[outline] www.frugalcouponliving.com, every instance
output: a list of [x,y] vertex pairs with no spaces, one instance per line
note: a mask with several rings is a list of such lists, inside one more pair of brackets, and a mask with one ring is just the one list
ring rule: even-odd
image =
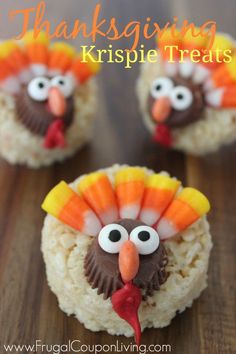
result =
[[4,344],[3,347],[5,353],[48,353],[52,354],[73,353],[91,353],[95,354],[108,353],[136,353],[140,354],[155,353],[168,353],[172,351],[172,348],[170,344],[154,344],[146,345],[142,344],[138,346],[132,343],[128,344],[127,345],[117,340],[114,344],[83,344],[80,340],[76,339],[77,340],[71,340],[66,344],[45,344],[40,340],[36,340],[34,344],[28,345],[24,344],[20,345],[14,344]]

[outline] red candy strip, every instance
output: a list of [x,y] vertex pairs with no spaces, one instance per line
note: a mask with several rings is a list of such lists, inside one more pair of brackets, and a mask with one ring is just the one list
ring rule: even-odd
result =
[[165,124],[158,124],[156,127],[155,132],[153,136],[154,140],[155,141],[160,144],[164,146],[169,147],[172,145],[173,141],[171,131],[169,127]]
[[137,345],[141,344],[140,343],[141,337],[141,328],[138,316],[138,309],[142,300],[141,290],[135,286],[131,283],[126,283],[122,289],[120,289],[113,293],[111,300],[113,307],[114,311],[118,314],[118,316],[125,320],[134,329],[135,335],[135,340]]
[[57,119],[50,125],[45,136],[44,141],[44,147],[48,149],[52,149],[56,147],[64,148],[66,144],[65,142],[64,131],[64,123],[62,120],[58,119]]

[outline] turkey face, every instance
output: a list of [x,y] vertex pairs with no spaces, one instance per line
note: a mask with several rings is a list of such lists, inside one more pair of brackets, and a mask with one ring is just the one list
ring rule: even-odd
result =
[[131,282],[139,288],[144,290],[144,296],[151,296],[155,290],[159,289],[161,284],[165,282],[167,278],[165,267],[167,263],[167,256],[164,247],[160,242],[157,232],[152,228],[137,220],[123,219],[105,226],[93,242],[89,249],[85,259],[85,274],[92,288],[98,288],[98,294],[104,294],[104,299],[110,297],[117,290],[123,287],[125,282]]
[[52,78],[44,77],[43,76],[32,79],[28,85],[23,86],[16,98],[16,106],[17,114],[22,123],[33,133],[41,136],[45,136],[51,124],[57,120],[61,120],[65,129],[72,123],[74,112],[74,100],[73,96],[74,90],[74,85],[71,78],[67,76],[59,75]]
[[173,78],[165,77],[160,77],[154,80],[151,86],[150,93],[148,99],[148,107],[150,115],[153,121],[158,124],[165,124],[172,128],[184,127],[200,119],[201,113],[205,105],[202,86],[194,84],[190,79],[185,79],[179,76]]

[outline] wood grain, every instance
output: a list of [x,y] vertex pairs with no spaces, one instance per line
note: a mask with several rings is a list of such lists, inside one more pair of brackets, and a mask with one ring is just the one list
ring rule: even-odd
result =
[[[49,289],[46,282],[45,271],[40,250],[40,234],[44,216],[40,208],[42,200],[51,187],[61,180],[71,181],[81,174],[116,163],[124,163],[145,165],[156,170],[166,170],[189,184],[197,187],[207,194],[213,206],[209,217],[214,241],[209,274],[209,287],[190,309],[175,318],[169,327],[158,330],[145,330],[143,337],[143,344],[170,344],[174,354],[232,354],[236,352],[235,332],[236,328],[236,286],[236,222],[235,218],[236,202],[236,145],[224,148],[220,152],[205,158],[186,157],[180,153],[159,148],[153,144],[142,123],[135,95],[135,81],[138,75],[138,64],[131,70],[124,70],[121,66],[106,64],[99,78],[99,104],[93,142],[64,163],[36,171],[30,170],[24,167],[10,166],[1,159],[0,164],[0,345],[13,343],[22,344],[31,344],[37,339],[48,344],[66,344],[68,340],[78,338],[85,344],[112,344],[116,338],[103,333],[94,333],[87,330],[72,317],[67,317],[58,307],[56,298]],[[162,24],[179,9],[169,1],[154,1],[119,0],[110,2],[103,1],[103,13],[107,18],[114,15],[125,23],[132,18],[144,19],[151,14],[155,14],[156,20]],[[55,9],[58,9],[58,18],[73,19],[76,13],[86,18],[96,2],[71,0],[66,2],[51,0],[48,16],[53,20]],[[196,19],[202,16],[210,16],[213,1],[181,1],[181,6],[190,17],[192,10]],[[222,26],[229,31],[234,29],[230,14],[235,7],[235,1],[229,1],[228,10],[229,18],[226,14]],[[214,16],[218,16],[217,5],[223,2],[216,0],[214,4]],[[8,35],[8,29],[1,25],[2,35]],[[119,342],[130,343],[130,339],[120,337]],[[124,47],[127,43],[122,41],[116,47]],[[101,41],[97,44],[102,48],[105,43]],[[16,2],[11,1],[9,6],[14,7]],[[4,5],[3,14],[9,9]],[[59,11],[58,3],[64,5]],[[34,3],[28,0],[27,7]],[[148,43],[150,48],[155,43]]]

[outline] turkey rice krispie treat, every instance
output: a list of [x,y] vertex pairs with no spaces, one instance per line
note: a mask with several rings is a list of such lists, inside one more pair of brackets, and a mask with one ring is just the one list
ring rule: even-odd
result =
[[42,32],[35,39],[31,31],[25,35],[22,41],[3,41],[0,45],[0,155],[13,164],[25,164],[34,168],[51,164],[56,161],[61,161],[72,155],[83,145],[90,140],[92,132],[93,118],[96,111],[97,95],[95,82],[93,77],[99,69],[98,64],[91,62],[83,63],[73,47],[63,42],[57,42],[50,44],[46,34]]
[[159,328],[169,325],[174,316],[192,304],[193,300],[198,297],[207,284],[208,261],[212,244],[209,226],[205,215],[210,207],[207,198],[194,188],[183,188],[178,180],[169,176],[166,172],[156,173],[146,168],[114,165],[114,166],[80,177],[69,185],[62,181],[48,193],[42,205],[43,209],[47,212],[42,233],[42,249],[49,286],[58,298],[60,308],[69,315],[73,315],[91,331],[100,331],[104,330],[113,335],[135,336],[136,342],[140,344],[141,330],[152,327]]
[[[236,54],[236,48],[235,41],[226,34],[217,34],[212,48],[212,63],[199,62],[195,63],[186,58],[181,63],[177,52],[175,53],[174,62],[170,62],[169,57],[164,49],[168,45],[175,45],[182,49],[206,49],[208,45],[207,38],[187,36],[173,39],[169,32],[158,41],[158,62],[154,63],[147,62],[142,64],[137,86],[137,92],[144,123],[156,142],[167,147],[180,150],[195,155],[203,155],[218,150],[222,145],[231,143],[236,140]],[[232,60],[228,63],[217,63],[214,54],[214,49],[227,50],[232,53]],[[223,57],[218,59],[222,61]]]

